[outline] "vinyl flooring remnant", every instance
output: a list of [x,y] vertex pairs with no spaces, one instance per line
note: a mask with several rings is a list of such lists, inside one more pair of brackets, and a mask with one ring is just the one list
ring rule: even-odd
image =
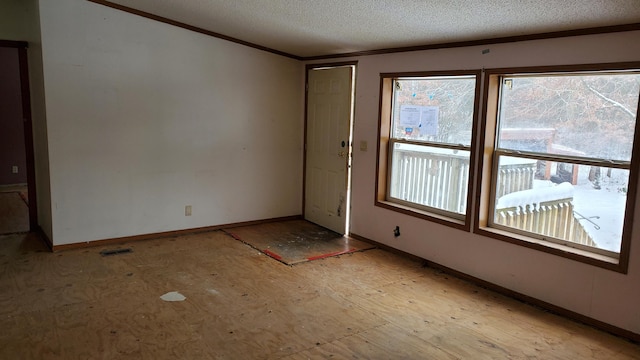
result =
[[227,229],[224,231],[236,239],[246,243],[252,247],[277,260],[289,265],[293,265],[308,261],[316,260],[374,248],[374,245],[345,236],[304,220],[288,220],[290,221],[275,222]]
[[[219,231],[200,234],[135,242],[123,245],[133,251],[115,256],[100,256],[101,247],[50,253],[35,234],[15,234],[0,237],[0,359],[393,359],[640,359],[639,345],[510,299],[434,270],[422,267],[421,263],[378,249],[287,266]],[[184,301],[163,301],[160,296],[174,291],[184,296]]]

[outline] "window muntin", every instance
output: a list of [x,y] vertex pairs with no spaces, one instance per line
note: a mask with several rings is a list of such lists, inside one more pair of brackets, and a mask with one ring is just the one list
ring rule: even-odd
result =
[[640,87],[640,76],[638,72],[592,72],[567,75],[551,74],[500,77],[495,149],[493,155],[491,212],[489,226],[615,258],[619,257],[624,229],[624,220],[628,204],[626,197],[628,191]]
[[477,79],[475,75],[462,75],[458,76],[444,76],[395,78],[392,84],[392,94],[390,139],[388,144],[389,166],[387,183],[386,200],[417,209],[442,215],[456,219],[463,219],[467,211],[467,202],[471,161],[471,144]]

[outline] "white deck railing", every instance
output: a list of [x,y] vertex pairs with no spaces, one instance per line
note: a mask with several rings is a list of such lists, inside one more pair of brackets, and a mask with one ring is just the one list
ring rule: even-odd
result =
[[545,236],[594,247],[598,246],[574,215],[573,198],[574,189],[570,183],[566,182],[555,186],[521,191],[512,193],[502,197],[497,202],[494,223]]
[[[469,173],[469,158],[460,156],[403,149],[394,149],[390,194],[394,198],[455,213],[465,214],[467,203]],[[596,246],[595,242],[574,215],[572,197],[564,198],[518,206],[510,206],[496,210],[495,223],[543,235],[590,246]],[[497,199],[509,194],[532,189],[536,168],[535,163],[502,165],[499,169],[497,191]]]
[[465,213],[467,202],[469,171],[469,161],[467,157],[400,149],[395,149],[393,156],[394,170],[392,174],[390,196],[406,201],[457,213]]
[[572,202],[574,198],[567,198],[530,205],[506,208],[496,210],[495,222],[498,224],[546,236],[593,247],[597,247],[596,243],[583,226],[575,217]]
[[[462,214],[466,212],[468,191],[469,171],[469,157],[402,149],[394,149],[393,158],[394,170],[392,174],[390,193],[392,197],[426,206]],[[533,187],[533,181],[535,174],[535,164],[514,164],[500,167],[499,171],[498,198],[509,193],[530,189]]]
[[533,188],[533,182],[535,177],[536,167],[535,163],[527,163],[523,164],[517,164],[501,165],[498,170],[498,185],[496,188],[496,199],[510,193],[531,189]]

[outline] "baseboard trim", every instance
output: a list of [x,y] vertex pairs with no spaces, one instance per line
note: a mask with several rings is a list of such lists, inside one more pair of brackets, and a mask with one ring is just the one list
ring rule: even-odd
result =
[[296,220],[302,219],[302,215],[295,215],[293,216],[281,217],[250,221],[210,226],[195,228],[162,232],[145,234],[130,236],[90,241],[85,242],[59,245],[53,245],[46,235],[44,236],[53,252],[63,251],[84,248],[119,244],[139,241],[160,238],[188,235],[237,227],[255,225],[273,222]]
[[451,268],[392,247],[350,232],[349,237],[375,245],[379,248],[414,260],[423,262],[425,266],[436,269],[479,286],[530,305],[536,307],[543,309],[552,313],[595,328],[602,331],[624,338],[635,343],[640,343],[640,334],[636,333],[575,312],[549,303],[478,278]]

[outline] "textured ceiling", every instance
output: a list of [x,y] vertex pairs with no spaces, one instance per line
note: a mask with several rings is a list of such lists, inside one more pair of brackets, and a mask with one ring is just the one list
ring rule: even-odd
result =
[[322,56],[353,52],[495,38],[607,26],[640,23],[640,0],[380,0],[111,0],[111,2],[265,47],[301,57]]

